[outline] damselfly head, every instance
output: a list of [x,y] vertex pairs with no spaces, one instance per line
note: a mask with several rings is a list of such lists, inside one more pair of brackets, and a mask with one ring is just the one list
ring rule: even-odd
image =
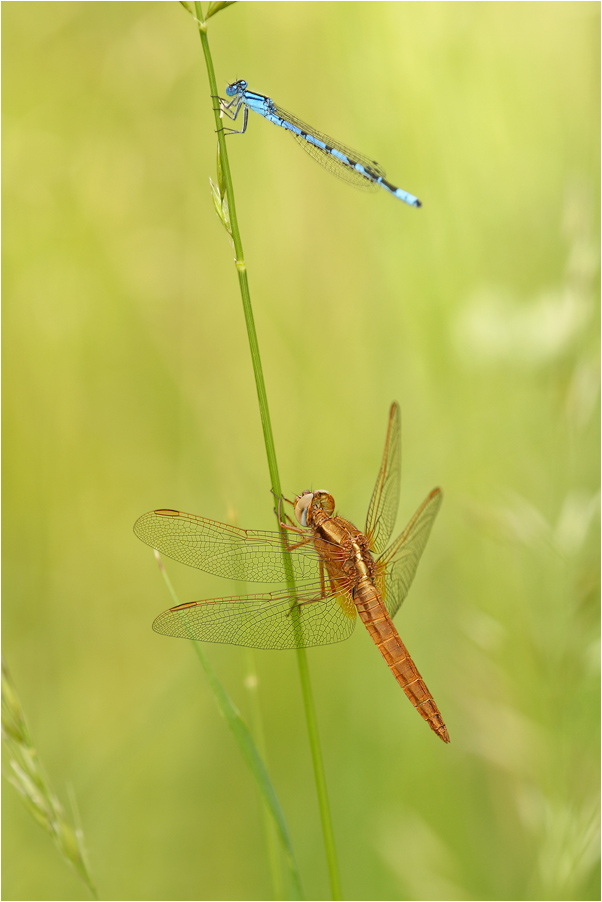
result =
[[244,93],[248,87],[248,83],[242,79],[230,84],[226,88],[226,92],[227,96],[232,97],[239,93]]

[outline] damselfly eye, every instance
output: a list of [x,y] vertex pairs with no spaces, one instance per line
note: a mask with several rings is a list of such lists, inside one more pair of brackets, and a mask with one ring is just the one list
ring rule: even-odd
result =
[[226,88],[226,92],[227,96],[233,97],[237,94],[246,92],[247,86],[247,82],[242,79],[230,84]]

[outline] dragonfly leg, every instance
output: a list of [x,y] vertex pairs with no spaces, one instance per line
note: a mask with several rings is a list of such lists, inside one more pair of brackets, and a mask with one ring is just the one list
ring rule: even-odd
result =
[[292,519],[288,514],[284,513],[284,521],[282,518],[280,510],[278,510],[279,525],[282,529],[286,529],[292,531],[303,534],[304,530],[296,525]]
[[325,588],[324,567],[324,563],[322,559],[320,559],[319,567],[320,571],[320,579],[321,593],[321,597],[325,597]]
[[292,507],[294,507],[294,502],[287,498],[283,495],[276,495],[272,488],[271,490],[272,494],[277,498],[278,498],[279,502],[283,502],[288,504]]
[[299,601],[295,600],[295,602],[291,607],[286,616],[290,616],[291,612],[296,609],[300,609],[308,605],[325,600],[321,596],[317,596],[317,597],[309,599],[305,599],[304,601]]
[[[274,496],[277,501],[277,508],[274,508],[274,511],[277,515],[280,527],[284,527],[281,510],[282,508],[282,503],[288,500],[282,495],[277,495],[272,487],[270,491]],[[291,520],[289,519],[285,514],[285,518]]]
[[287,503],[294,507],[294,503],[282,495],[276,495],[273,489],[269,489],[278,501],[278,506],[274,511],[277,515],[281,529],[285,529],[303,534],[304,534],[304,530],[298,527],[289,515],[285,513],[283,520],[282,509],[282,504]]
[[306,605],[325,600],[327,598],[336,592],[336,585],[334,580],[328,574],[328,580],[330,587],[327,591],[324,575],[324,566],[323,562],[320,562],[320,595],[315,598],[304,600],[306,601],[298,602],[295,606],[300,608]]
[[[297,549],[310,542],[313,541],[313,536],[309,535],[304,535],[304,537],[298,542],[292,545],[286,545],[288,551],[292,551]],[[293,526],[287,526],[285,523],[280,525],[285,529],[299,533],[304,534],[304,529]]]
[[324,563],[321,559],[319,564],[320,574],[320,599],[324,599],[330,595],[334,594],[336,591],[336,584],[332,577],[326,571],[329,584],[329,588],[327,591],[326,584]]

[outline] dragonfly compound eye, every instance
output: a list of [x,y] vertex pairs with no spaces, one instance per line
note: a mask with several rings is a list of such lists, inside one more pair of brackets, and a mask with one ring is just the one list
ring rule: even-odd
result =
[[303,527],[307,528],[308,524],[307,519],[308,509],[311,503],[314,494],[305,490],[301,495],[296,497],[295,502],[295,515],[297,520]]
[[330,516],[334,513],[335,505],[333,496],[325,490],[317,490],[313,493],[312,502],[312,508],[318,508],[320,509]]

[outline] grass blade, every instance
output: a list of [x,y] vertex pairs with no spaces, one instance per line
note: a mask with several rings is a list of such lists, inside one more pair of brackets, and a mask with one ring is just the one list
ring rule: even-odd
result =
[[[263,761],[251,734],[234,703],[224,688],[204,651],[202,644],[195,641],[194,645],[197,656],[204,672],[219,710],[226,721],[245,760],[255,780],[259,793],[273,820],[282,849],[288,870],[291,899],[303,899],[300,875],[294,856],[290,837],[283,812],[275,790]],[[155,556],[175,606],[180,604],[159,554],[156,550]]]

